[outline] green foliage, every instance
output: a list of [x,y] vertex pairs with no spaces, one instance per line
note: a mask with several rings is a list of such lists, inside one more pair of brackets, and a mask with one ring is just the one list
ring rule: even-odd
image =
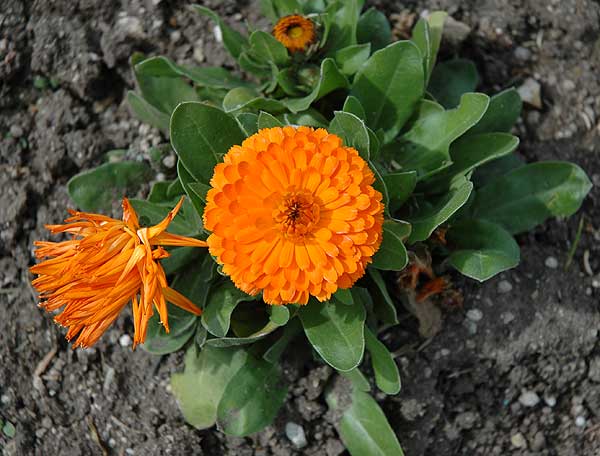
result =
[[336,427],[346,447],[352,456],[370,455],[383,456],[403,456],[404,454],[394,433],[383,412],[375,400],[367,393],[358,388],[353,387],[351,392],[331,390],[326,393],[326,399],[329,407],[342,415],[340,420]]
[[465,219],[452,226],[447,235],[447,239],[453,250],[448,259],[449,263],[463,274],[479,281],[484,281],[505,270],[515,267],[519,262],[520,254],[518,245],[509,233],[497,224],[481,220],[471,219]]
[[90,212],[109,211],[114,201],[127,194],[134,195],[149,178],[151,173],[147,164],[143,162],[125,161],[126,162],[107,163],[93,169],[84,171],[71,178],[67,184],[67,190],[71,198],[81,210]]
[[361,303],[354,301],[350,306],[337,300],[322,303],[312,299],[307,305],[302,307],[299,314],[305,333],[309,341],[323,360],[339,371],[350,371],[359,365],[362,359],[365,345],[364,332],[364,324],[366,316],[365,309]]
[[[144,349],[155,354],[167,354],[187,346],[184,372],[172,375],[173,390],[187,422],[202,430],[217,424],[224,433],[245,437],[272,423],[287,394],[278,364],[288,348],[310,347],[337,371],[326,393],[327,404],[340,419],[337,430],[351,455],[403,455],[401,447],[377,402],[369,394],[372,386],[361,370],[366,348],[378,389],[387,394],[397,394],[402,383],[392,354],[375,334],[399,323],[391,278],[418,252],[435,248],[435,259],[480,282],[519,264],[519,249],[512,235],[528,230],[552,216],[569,216],[579,209],[592,184],[580,167],[563,161],[526,164],[514,153],[520,140],[509,133],[521,114],[522,103],[517,91],[511,88],[492,96],[474,92],[480,80],[474,62],[458,58],[436,64],[446,13],[434,12],[416,23],[410,41],[392,42],[391,27],[384,14],[373,8],[363,12],[363,0],[260,0],[262,13],[273,23],[289,14],[310,14],[318,38],[302,51],[291,53],[267,31],[250,29],[247,36],[235,30],[210,10],[196,4],[192,9],[214,22],[221,31],[224,46],[235,59],[241,73],[221,68],[180,65],[165,57],[134,54],[131,59],[137,88],[126,95],[132,111],[143,121],[161,130],[177,155],[177,175],[152,185],[147,200],[131,199],[143,225],[156,224],[164,218],[184,193],[187,197],[179,214],[170,224],[169,232],[206,239],[202,218],[214,170],[231,147],[264,128],[307,125],[338,135],[346,146],[355,148],[374,173],[373,187],[381,193],[385,209],[381,243],[358,286],[336,291],[327,303],[312,298],[307,305],[267,306],[261,295],[251,296],[236,288],[206,251],[187,247],[168,247],[170,257],[160,260],[171,284],[204,311],[200,318],[168,304],[170,334],[166,333],[156,312],[151,318]],[[82,210],[107,211],[123,194],[136,195],[151,178],[150,166],[142,162],[111,162],[76,176],[67,184],[71,197]],[[433,244],[429,238],[437,228],[447,229],[446,245]],[[159,167],[165,150],[158,148],[149,152],[152,167]]]

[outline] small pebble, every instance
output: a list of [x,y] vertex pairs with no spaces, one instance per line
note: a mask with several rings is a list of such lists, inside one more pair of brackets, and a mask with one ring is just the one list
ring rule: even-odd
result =
[[167,155],[162,161],[163,165],[168,168],[172,168],[174,167],[176,163],[176,159],[174,155]]
[[511,312],[505,312],[501,314],[501,318],[504,324],[508,324],[514,320],[515,319],[515,315]]
[[554,269],[558,268],[559,264],[557,259],[555,257],[551,256],[550,256],[546,258],[545,263],[546,267],[553,269]]
[[10,403],[10,397],[7,395],[5,394],[0,397],[0,402],[5,405]]
[[519,401],[523,406],[528,407],[533,407],[537,405],[540,401],[539,397],[535,392],[531,391],[525,391],[519,396]]
[[530,60],[532,54],[530,50],[524,47],[520,46],[515,49],[514,54],[517,59],[524,62]]
[[513,287],[511,283],[509,281],[505,280],[501,280],[498,284],[498,292],[503,294],[508,293],[512,291]]
[[123,347],[128,347],[131,345],[132,341],[131,337],[127,334],[123,334],[119,339],[119,344]]
[[20,138],[22,135],[23,137],[23,130],[20,126],[16,125],[11,125],[10,129],[9,129],[11,136],[15,138]]
[[525,438],[522,433],[518,432],[520,433],[514,434],[511,438],[511,442],[514,447],[519,448],[524,448],[527,446],[527,442]]
[[198,63],[202,63],[205,59],[204,50],[204,42],[202,38],[199,38],[194,44],[193,53],[193,57]]
[[291,442],[298,448],[302,448],[306,446],[307,442],[305,434],[303,427],[293,422],[288,422],[285,427],[285,431],[286,435]]
[[180,40],[182,35],[180,31],[178,30],[174,30],[176,31],[171,32],[169,37],[171,42],[174,43],[176,43]]
[[556,397],[552,396],[548,396],[544,398],[545,403],[550,407],[552,408],[555,406],[556,406],[557,401]]
[[577,416],[575,420],[575,422],[576,426],[581,427],[585,427],[585,426],[587,422],[586,418],[582,416]]
[[532,78],[527,78],[521,86],[517,89],[519,94],[524,102],[538,109],[542,108],[541,90],[541,86],[539,82]]
[[472,309],[468,311],[466,315],[468,319],[469,319],[476,322],[481,320],[483,318],[483,314],[481,310],[477,309]]
[[544,434],[540,431],[538,431],[534,436],[532,441],[531,443],[531,447],[532,451],[536,451],[536,452],[540,451],[545,448],[546,444],[546,442]]

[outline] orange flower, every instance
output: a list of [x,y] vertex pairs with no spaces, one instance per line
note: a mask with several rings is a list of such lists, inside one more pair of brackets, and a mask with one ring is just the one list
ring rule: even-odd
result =
[[275,26],[272,33],[276,39],[280,42],[291,52],[304,51],[311,44],[315,41],[316,35],[314,23],[310,20],[300,15],[289,15],[280,19]]
[[71,217],[67,218],[64,225],[51,225],[45,226],[53,233],[68,233],[74,236],[69,240],[58,242],[36,242],[36,258],[50,258],[30,268],[31,272],[39,276],[32,283],[40,294],[40,306],[46,310],[53,311],[63,308],[62,312],[54,318],[56,322],[69,328],[66,338],[70,340],[77,336],[75,347],[91,347],[112,323],[130,300],[133,304],[134,324],[135,331],[133,347],[144,342],[149,318],[153,315],[153,306],[157,307],[164,329],[169,332],[166,300],[198,316],[202,312],[191,301],[167,285],[164,270],[157,260],[170,256],[161,246],[187,246],[206,247],[206,242],[188,237],[171,234],[165,231],[181,207],[183,198],[162,222],[152,227],[140,228],[137,216],[126,197],[123,201],[123,221],[101,215],[69,210]]
[[288,127],[264,129],[244,141],[241,146],[233,146],[215,168],[204,214],[205,227],[212,232],[207,241],[209,249],[238,288],[252,295],[263,292],[263,299],[270,304],[307,303],[310,294],[321,301],[329,299],[338,288],[350,288],[363,274],[382,241],[383,206],[381,194],[373,188],[374,174],[354,148],[344,147],[341,138],[322,129]]

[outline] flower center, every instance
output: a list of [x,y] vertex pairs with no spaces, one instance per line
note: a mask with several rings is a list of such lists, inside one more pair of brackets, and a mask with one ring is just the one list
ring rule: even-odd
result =
[[296,192],[289,192],[284,195],[281,202],[273,212],[273,217],[275,221],[279,226],[283,233],[291,237],[300,237],[310,233],[312,227],[319,221],[320,213],[320,209],[312,194],[306,191],[300,191]]
[[302,37],[304,33],[303,28],[300,26],[292,26],[288,28],[286,32],[289,37],[293,39],[297,39]]

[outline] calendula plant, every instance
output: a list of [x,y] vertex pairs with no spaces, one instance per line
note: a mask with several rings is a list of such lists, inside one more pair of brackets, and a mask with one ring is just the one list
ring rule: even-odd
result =
[[[199,5],[192,8],[214,20],[226,50],[238,61],[241,74],[220,68],[181,66],[164,57],[131,57],[138,90],[127,95],[130,106],[140,119],[161,130],[171,142],[149,151],[156,163],[172,149],[177,155],[177,176],[154,183],[146,200],[123,198],[123,220],[74,210],[64,224],[47,227],[52,232],[72,235],[63,242],[38,242],[36,254],[43,261],[32,268],[43,308],[61,312],[54,320],[68,329],[67,338],[82,347],[91,347],[131,301],[136,344],[159,356],[187,347],[184,371],[172,377],[172,389],[187,421],[200,430],[214,425],[227,434],[242,436],[256,432],[272,422],[287,396],[280,365],[286,351],[302,348],[305,337],[319,359],[333,367],[352,388],[340,388],[335,378],[325,393],[326,403],[341,417],[337,428],[351,455],[400,455],[401,447],[377,402],[370,395],[371,385],[361,372],[368,358],[378,390],[393,395],[400,391],[400,375],[393,356],[377,336],[398,324],[396,301],[386,286],[393,279],[403,286],[403,301],[411,311],[443,294],[449,283],[433,271],[449,267],[480,282],[519,264],[519,248],[512,235],[526,231],[552,216],[568,216],[577,211],[592,184],[579,166],[565,162],[523,163],[514,153],[520,141],[509,132],[521,113],[521,99],[512,87],[492,96],[474,92],[479,79],[472,61],[457,59],[435,65],[446,14],[437,11],[415,23],[411,40],[393,42],[387,18],[374,8],[363,12],[361,0],[262,0],[263,13],[274,23],[272,31],[255,30],[245,36],[229,27],[213,12]],[[113,200],[151,180],[151,168],[142,161],[114,161],[114,151],[109,162],[72,178],[67,187],[74,202],[85,212],[111,208]]]

